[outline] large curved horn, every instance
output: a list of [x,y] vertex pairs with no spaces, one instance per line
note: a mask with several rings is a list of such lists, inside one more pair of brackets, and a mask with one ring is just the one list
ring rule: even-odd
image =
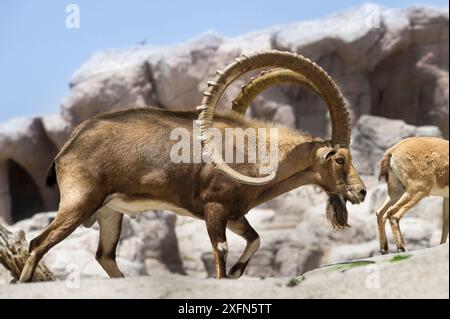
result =
[[309,88],[322,97],[320,90],[314,86],[311,82],[301,74],[287,69],[275,68],[273,69],[265,70],[256,76],[252,78],[244,85],[243,85],[241,90],[237,97],[232,100],[232,109],[238,113],[245,114],[248,108],[253,101],[259,94],[273,85],[282,84],[298,84]]
[[197,123],[200,128],[200,138],[206,154],[210,157],[213,164],[217,169],[234,180],[247,184],[258,185],[264,184],[270,182],[275,176],[275,172],[265,177],[252,177],[246,176],[234,170],[224,162],[222,157],[216,150],[214,139],[207,134],[207,130],[212,127],[212,124],[215,108],[220,98],[228,86],[240,76],[254,70],[262,68],[284,68],[295,72],[301,74],[310,81],[313,86],[320,89],[321,95],[325,101],[329,109],[332,126],[332,140],[334,144],[339,144],[345,147],[349,145],[350,139],[350,115],[344,99],[336,85],[324,70],[310,60],[298,54],[273,50],[259,52],[248,56],[244,55],[238,58],[223,71],[218,71],[215,80],[208,83],[208,88],[203,92],[204,96],[202,104],[196,108],[200,112]]

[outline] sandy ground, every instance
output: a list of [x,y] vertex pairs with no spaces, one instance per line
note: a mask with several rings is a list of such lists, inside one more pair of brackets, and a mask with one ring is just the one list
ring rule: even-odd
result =
[[87,279],[79,282],[72,280],[55,282],[0,285],[0,298],[397,298],[449,298],[449,248],[447,244],[441,246],[408,253],[376,257],[360,261],[322,267],[306,273],[302,276],[291,278],[268,278],[264,279],[245,277],[238,280],[227,279],[218,281],[210,278],[204,279],[178,275],[164,275],[117,279]]

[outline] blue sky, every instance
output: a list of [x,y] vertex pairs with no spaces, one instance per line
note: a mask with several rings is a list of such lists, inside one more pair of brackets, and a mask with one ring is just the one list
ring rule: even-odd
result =
[[[288,0],[267,1],[263,0],[228,0],[224,1],[190,0],[143,1],[135,0],[121,1],[91,0],[51,1],[1,0],[0,8],[0,122],[14,117],[57,113],[62,99],[68,92],[68,82],[73,71],[94,52],[99,49],[130,46],[144,40],[151,45],[165,45],[188,39],[208,30],[214,30],[225,36],[234,36],[273,25],[320,17],[335,12],[361,5],[366,1],[346,0],[335,1],[317,0],[312,1]],[[417,4],[448,7],[448,0],[395,0],[393,1],[372,1],[383,6],[402,8]],[[76,3],[80,9],[80,29],[68,29],[65,25],[66,14],[65,9],[69,3]]]

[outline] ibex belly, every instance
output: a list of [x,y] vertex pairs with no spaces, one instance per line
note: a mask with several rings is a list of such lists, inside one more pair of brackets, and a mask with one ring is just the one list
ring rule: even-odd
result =
[[[449,196],[449,188],[450,187],[446,186],[445,187],[439,186],[436,182],[431,189],[429,196],[439,196],[448,198]],[[391,175],[393,173],[400,182],[404,185],[406,185],[406,184],[403,179],[403,177],[401,173],[401,169],[399,169],[396,159],[392,155],[390,162]]]
[[195,217],[188,211],[184,209],[169,203],[157,200],[145,199],[131,199],[125,195],[121,194],[112,194],[105,199],[104,206],[118,212],[134,217],[141,213],[153,210],[165,210],[173,212],[179,215]]

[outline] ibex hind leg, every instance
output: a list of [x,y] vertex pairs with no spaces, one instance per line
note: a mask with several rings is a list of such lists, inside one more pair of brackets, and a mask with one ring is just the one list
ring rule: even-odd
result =
[[123,214],[113,210],[103,207],[98,212],[97,220],[98,220],[100,229],[98,249],[97,248],[96,259],[102,267],[111,278],[117,278],[124,277],[117,264],[116,259],[116,250],[120,237],[122,225]]
[[376,213],[377,217],[378,231],[379,236],[380,250],[381,254],[385,254],[389,253],[389,248],[386,233],[386,228],[385,228],[387,217],[386,213],[400,198],[404,192],[404,186],[392,171],[387,182],[387,188],[388,194],[384,204]]
[[422,192],[419,190],[407,190],[402,196],[386,213],[390,223],[393,236],[397,246],[397,252],[402,252],[406,251],[406,247],[403,236],[401,232],[400,225],[400,219],[418,203],[422,198],[426,197],[426,193]]
[[[41,234],[31,241],[29,250],[30,254],[23,268],[19,281],[22,282],[27,282],[32,280],[36,268],[39,262],[46,252],[68,236],[82,223],[91,215],[92,215],[101,204],[103,198],[94,194],[97,192],[89,192],[86,190],[77,192],[73,188],[67,192],[72,193],[68,196],[61,189],[61,201],[58,213],[53,221]],[[65,198],[71,200],[64,200]]]
[[228,278],[238,278],[242,276],[250,260],[259,248],[260,244],[260,239],[258,233],[254,230],[245,217],[243,217],[237,220],[228,220],[227,228],[247,241],[247,244],[244,251],[239,259],[236,263],[230,270],[228,274]]

